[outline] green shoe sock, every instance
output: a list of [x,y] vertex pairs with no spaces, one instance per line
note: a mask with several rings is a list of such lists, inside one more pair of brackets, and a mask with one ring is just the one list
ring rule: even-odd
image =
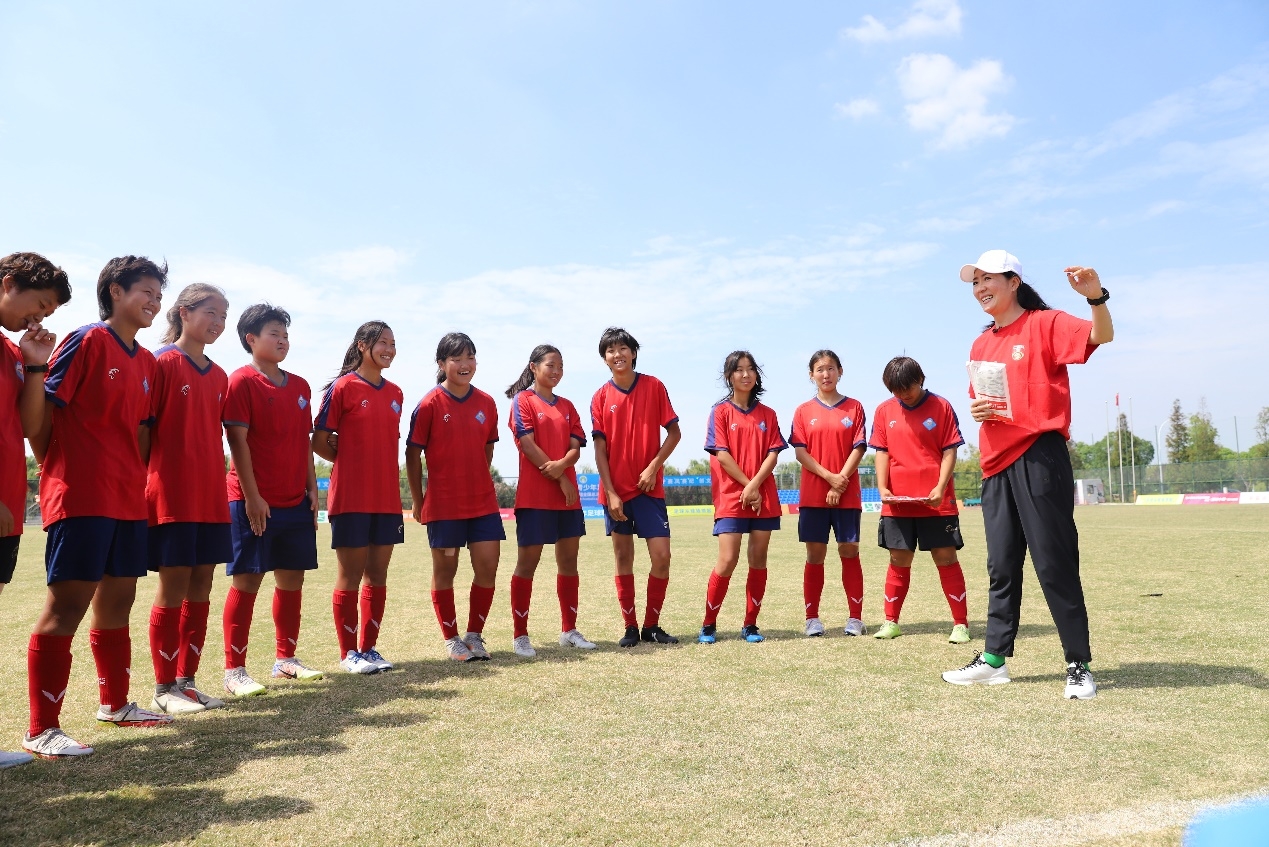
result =
[[981,655],[982,660],[991,667],[996,668],[1002,667],[1006,663],[1006,658],[989,652],[983,652]]

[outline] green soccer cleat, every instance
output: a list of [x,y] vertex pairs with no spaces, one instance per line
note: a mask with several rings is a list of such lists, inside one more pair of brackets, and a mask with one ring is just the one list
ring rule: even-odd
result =
[[874,635],[874,638],[887,640],[896,638],[902,635],[899,625],[895,622],[887,620],[882,624]]
[[948,641],[952,644],[961,644],[969,642],[971,638],[967,625],[963,624],[956,624],[952,629]]

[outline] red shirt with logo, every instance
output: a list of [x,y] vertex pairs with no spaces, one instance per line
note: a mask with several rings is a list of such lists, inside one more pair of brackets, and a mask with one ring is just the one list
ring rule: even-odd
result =
[[[826,404],[816,396],[803,403],[795,411],[789,443],[792,447],[804,447],[819,464],[830,472],[839,474],[853,450],[866,446],[865,415],[862,405],[853,398],[845,397],[832,407]],[[805,468],[801,469],[799,507],[829,508],[827,498],[831,489],[825,480]],[[851,476],[836,508],[862,510],[860,482],[857,473]]]
[[[665,387],[657,378],[638,372],[630,388],[624,391],[610,379],[594,394],[591,406],[592,436],[605,441],[611,481],[614,489],[623,502],[645,493],[638,488],[639,477],[656,456],[662,445],[661,428],[667,428],[678,420]],[[646,493],[655,498],[664,498],[663,473],[658,469],[654,488]],[[606,502],[606,491],[601,484],[597,501],[603,506]]]
[[[986,330],[972,343],[971,360],[1004,363],[1014,418],[1012,423],[990,419],[981,425],[979,443],[983,476],[988,477],[1000,473],[1020,458],[1044,432],[1056,431],[1068,440],[1071,417],[1071,400],[1067,365],[1085,363],[1097,346],[1089,343],[1092,323],[1059,310],[1025,311],[1018,320],[1003,328]],[[975,396],[971,385],[970,396]]]
[[71,332],[54,351],[45,383],[46,398],[54,404],[51,435],[40,481],[40,500],[44,529],[67,517],[104,517],[120,520],[147,520],[146,490],[147,468],[141,457],[138,436],[139,426],[153,424],[152,392],[156,368],[153,355],[136,341],[130,349],[105,322],[87,325]]
[[146,489],[150,526],[176,522],[228,523],[230,519],[226,493],[222,414],[229,380],[223,369],[210,360],[202,369],[177,345],[167,345],[155,351],[156,371],[152,394],[155,414]]
[[[896,496],[925,497],[938,485],[944,451],[957,448],[964,443],[957,417],[951,405],[946,399],[927,391],[921,401],[909,408],[894,396],[880,404],[875,412],[870,447],[889,455],[889,491]],[[935,509],[918,503],[883,503],[881,515],[899,517],[931,517],[958,514],[953,479],[949,479],[940,505]]]
[[[508,426],[517,440],[531,434],[536,445],[552,460],[561,460],[572,447],[575,439],[579,447],[586,445],[586,436],[577,410],[569,400],[558,395],[551,401],[544,400],[534,389],[519,391],[513,399],[509,413]],[[545,477],[521,451],[519,457],[519,476],[515,502],[515,508],[549,509],[554,510],[581,509],[580,497],[572,506],[567,506],[559,481]],[[576,469],[570,467],[562,475],[576,487]]]
[[714,405],[708,418],[705,446],[706,452],[710,453],[711,487],[715,518],[768,518],[781,516],[781,510],[775,477],[770,474],[760,486],[761,504],[759,512],[741,506],[739,499],[745,487],[723,469],[716,455],[721,452],[729,453],[746,476],[752,479],[769,455],[786,449],[789,445],[781,434],[776,414],[771,408],[757,401],[746,410],[730,400],[724,400]]
[[337,453],[331,475],[327,509],[331,517],[348,513],[395,514],[401,512],[400,474],[398,462],[403,393],[397,385],[381,378],[378,386],[369,382],[355,371],[339,377],[326,391],[314,423],[314,430],[339,433]]
[[458,398],[441,385],[436,385],[419,403],[412,415],[407,444],[423,449],[426,459],[427,482],[421,517],[424,524],[444,520],[463,520],[498,513],[499,509],[486,451],[487,446],[498,441],[496,404],[492,397],[472,386],[466,395]]
[[[296,374],[283,371],[283,382],[280,387],[249,363],[238,369],[229,376],[223,420],[224,426],[245,426],[255,480],[260,495],[270,507],[287,508],[297,506],[307,498],[308,476],[312,461],[311,443],[312,417],[310,384]],[[228,499],[245,500],[236,467],[231,465],[227,480]]]
[[13,535],[22,535],[27,491],[25,445],[20,412],[20,397],[26,376],[24,360],[19,347],[6,336],[0,335],[0,409],[6,410],[0,421],[0,501],[9,509],[14,519]]

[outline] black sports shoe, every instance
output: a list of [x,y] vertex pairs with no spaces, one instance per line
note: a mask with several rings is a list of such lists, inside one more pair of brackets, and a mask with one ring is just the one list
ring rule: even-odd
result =
[[640,637],[643,642],[663,644],[675,644],[679,643],[677,638],[667,633],[658,626],[646,627],[641,630]]
[[628,648],[636,646],[640,641],[638,628],[633,626],[625,628],[625,633],[618,643],[620,647]]

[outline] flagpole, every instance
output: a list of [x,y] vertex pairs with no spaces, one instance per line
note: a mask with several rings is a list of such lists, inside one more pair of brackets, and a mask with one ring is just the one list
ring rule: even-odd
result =
[[1119,394],[1116,392],[1116,421],[1117,443],[1120,489],[1120,503],[1126,503],[1123,468],[1122,441],[1122,427],[1120,424],[1121,415],[1119,398]]
[[1106,438],[1107,470],[1107,482],[1111,489],[1111,500],[1113,503],[1113,477],[1111,474],[1111,459],[1110,442],[1109,419],[1109,405],[1107,401],[1106,406]]
[[1130,405],[1129,423],[1130,431],[1130,452],[1132,463],[1132,478],[1134,498],[1134,503],[1137,496],[1137,485],[1135,455],[1135,425],[1133,419],[1133,398],[1130,397],[1129,405]]

